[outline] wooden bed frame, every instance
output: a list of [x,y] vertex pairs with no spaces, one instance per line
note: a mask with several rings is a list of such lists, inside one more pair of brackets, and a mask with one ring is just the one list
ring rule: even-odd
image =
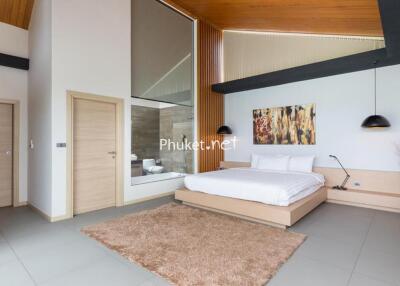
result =
[[[200,192],[194,192],[187,189],[180,189],[175,192],[175,199],[183,202],[183,204],[233,216],[239,217],[248,220],[270,225],[281,228],[285,228],[293,225],[303,217],[319,205],[327,200],[327,187],[322,187],[317,191],[310,195],[286,207],[270,205],[257,202],[238,199],[215,195],[212,195]],[[221,168],[248,167],[250,163],[232,162],[221,162]]]

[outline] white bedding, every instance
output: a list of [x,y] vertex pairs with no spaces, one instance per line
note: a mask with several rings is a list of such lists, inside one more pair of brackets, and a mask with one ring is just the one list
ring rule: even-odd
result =
[[185,177],[185,185],[189,190],[202,192],[210,194],[259,202],[279,206],[287,206],[313,193],[323,186],[325,181],[323,175],[316,173],[307,173],[287,171],[277,171],[263,170],[251,168],[234,168],[224,170],[190,175]]

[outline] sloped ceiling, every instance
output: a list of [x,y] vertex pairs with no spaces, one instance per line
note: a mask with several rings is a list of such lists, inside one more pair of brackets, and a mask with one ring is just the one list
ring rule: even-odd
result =
[[187,12],[191,15],[205,20],[220,29],[229,30],[245,30],[283,32],[323,34],[348,35],[379,36],[383,35],[380,19],[379,11],[377,0],[236,0],[232,1],[220,0],[165,0],[166,3],[180,8]]
[[[251,30],[268,31],[348,35],[382,36],[382,31],[377,2],[376,0],[259,0],[237,0],[233,1],[219,0],[164,0],[164,2],[177,5],[194,15],[204,19],[221,29]],[[28,29],[34,0],[0,0],[0,22],[11,24],[24,29]]]
[[27,30],[29,27],[30,20],[34,2],[34,0],[0,0],[0,22],[1,22],[16,26]]

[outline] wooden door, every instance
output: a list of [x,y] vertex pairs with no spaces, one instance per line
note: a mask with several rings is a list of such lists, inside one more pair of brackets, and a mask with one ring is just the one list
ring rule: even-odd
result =
[[0,207],[11,206],[13,197],[13,130],[13,106],[10,104],[0,104]]
[[73,106],[73,194],[74,215],[109,207],[116,205],[116,117],[116,104],[83,99],[74,99]]

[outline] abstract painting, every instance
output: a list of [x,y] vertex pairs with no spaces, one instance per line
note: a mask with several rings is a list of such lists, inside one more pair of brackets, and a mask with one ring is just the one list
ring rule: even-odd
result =
[[315,123],[316,113],[315,104],[307,104],[305,105],[298,105],[282,107],[259,109],[253,110],[253,143],[256,144],[301,145],[316,145]]

